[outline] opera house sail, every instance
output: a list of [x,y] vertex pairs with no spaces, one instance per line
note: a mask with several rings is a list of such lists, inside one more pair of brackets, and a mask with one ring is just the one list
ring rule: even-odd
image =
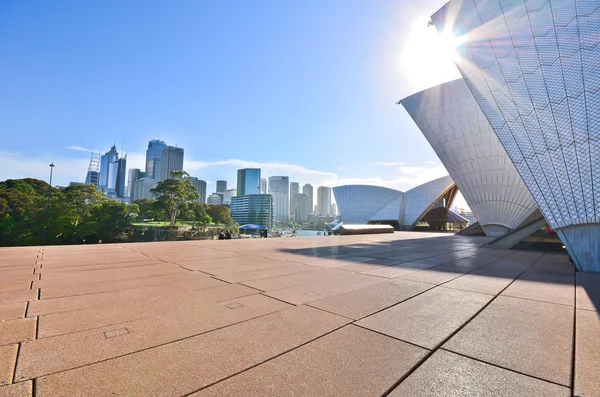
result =
[[431,16],[438,31],[451,31],[458,41],[456,64],[478,103],[552,229],[556,231],[580,270],[600,272],[600,8],[597,0],[559,1],[516,1],[508,3],[497,1],[452,0]]
[[433,87],[410,96],[400,101],[431,145],[442,163],[458,187],[486,235],[491,236],[501,236],[522,224],[534,212],[537,207],[533,198],[492,129],[487,119],[480,109],[464,80],[459,79]]

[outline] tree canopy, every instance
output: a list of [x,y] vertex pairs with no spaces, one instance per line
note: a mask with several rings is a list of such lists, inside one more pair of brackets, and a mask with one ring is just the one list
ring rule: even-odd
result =
[[176,219],[187,207],[192,202],[198,200],[199,195],[194,185],[192,184],[188,173],[184,171],[171,171],[172,178],[159,182],[155,188],[150,191],[159,195],[157,202],[166,212],[169,218],[171,226],[175,226]]

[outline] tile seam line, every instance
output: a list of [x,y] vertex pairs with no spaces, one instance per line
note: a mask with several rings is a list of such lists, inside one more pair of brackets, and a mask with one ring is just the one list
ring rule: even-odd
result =
[[356,323],[354,322],[349,325],[352,325],[371,332],[378,334],[397,341],[425,350],[429,353],[431,353],[426,356],[428,357],[433,353],[432,349],[426,347],[397,337],[395,336],[389,335],[377,330],[371,329]]
[[498,298],[498,296],[514,283],[520,276],[545,256],[545,253],[536,259],[506,286],[489,300],[489,301],[472,316],[437,345],[432,349],[430,349],[430,354],[427,355],[419,365],[414,367],[389,388],[386,392],[381,395],[381,397],[386,397],[414,372],[436,352],[449,340],[457,334],[482,312],[493,302]]
[[500,369],[509,371],[516,374],[541,381],[558,386],[566,389],[570,389],[569,385],[559,383],[557,382],[542,378],[538,376],[529,374],[497,364],[490,362],[477,358],[458,352],[452,350],[447,348],[440,347],[439,351],[440,350],[454,354],[477,362],[492,366]]
[[[284,355],[301,348],[322,338],[347,326],[353,325],[349,322],[345,324],[337,327],[323,334],[309,340],[289,349],[282,352],[262,361],[230,375],[211,383],[191,392],[182,395],[181,397],[188,397],[195,393],[213,386],[243,373],[251,370]],[[343,319],[347,319],[344,317],[336,315],[337,317],[341,317]]]
[[[264,317],[290,308],[281,308],[283,309],[277,310],[254,317],[239,321],[216,328],[195,334],[181,338],[174,339],[169,341],[134,351],[125,353],[120,355],[81,365],[70,368],[44,374],[39,375],[31,378],[25,378],[20,380],[17,383],[29,380],[33,380],[71,371],[101,363],[106,362],[128,356],[142,352],[174,343],[177,343],[189,339],[237,325]],[[16,367],[15,369],[15,377],[16,375]]]

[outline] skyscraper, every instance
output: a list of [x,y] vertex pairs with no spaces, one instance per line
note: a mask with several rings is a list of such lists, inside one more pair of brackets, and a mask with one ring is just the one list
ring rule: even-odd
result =
[[216,183],[216,193],[224,193],[227,189],[227,181],[223,180],[217,180]]
[[233,189],[227,189],[223,194],[222,204],[225,205],[230,205],[231,203],[231,198],[237,195],[237,192],[235,188],[231,188]]
[[156,188],[156,181],[151,178],[145,177],[135,181],[134,186],[134,194],[131,200],[147,199],[152,198],[153,194],[149,190]]
[[305,184],[303,187],[303,194],[307,195],[309,200],[309,212],[312,212],[313,210],[314,203],[313,202],[313,186],[310,184]]
[[267,192],[267,179],[265,178],[261,178],[260,183],[260,194],[266,194]]
[[305,194],[296,194],[293,201],[294,204],[292,208],[293,216],[296,222],[307,222],[309,219],[309,197]]
[[336,203],[332,203],[330,207],[330,215],[333,216],[337,216],[337,208]]
[[207,204],[212,205],[218,205],[222,204],[222,199],[220,195],[215,193],[214,193],[207,197]]
[[125,185],[126,175],[126,164],[127,154],[123,157],[117,159],[109,164],[108,171],[108,176],[107,181],[106,192],[109,197],[113,197],[122,198],[126,197]]
[[247,168],[238,170],[237,175],[237,192],[238,196],[242,196],[250,194],[259,194],[260,190],[261,178],[261,170],[258,168]]
[[317,215],[325,216],[329,216],[329,214],[331,207],[331,188],[323,186],[319,186],[317,190]]
[[296,200],[296,195],[300,193],[300,187],[298,182],[290,182],[290,189],[289,193],[290,205],[290,218],[295,219],[294,204],[294,200]]
[[206,203],[207,197],[207,182],[203,180],[199,180],[198,178],[194,177],[189,177],[190,181],[194,186],[199,195],[199,197],[197,201],[201,203]]
[[134,201],[135,191],[135,182],[140,179],[145,177],[145,172],[143,172],[139,169],[135,168],[133,169],[129,169],[128,173],[127,184],[127,196],[130,197],[130,200]]
[[146,152],[146,159],[145,172],[147,177],[155,180],[156,181],[160,181],[161,161],[161,156],[163,149],[167,146],[166,142],[158,140],[150,140]]
[[162,151],[161,156],[160,173],[160,177],[159,181],[163,181],[172,178],[171,173],[173,171],[179,171],[183,170],[184,153],[184,149],[172,146],[166,146]]
[[231,198],[231,216],[234,221],[240,225],[249,224],[254,224],[263,225],[270,229],[273,222],[273,197],[269,194],[252,194],[250,195],[236,196]]
[[105,154],[101,156],[100,161],[100,166],[98,186],[99,190],[103,192],[107,191],[109,175],[109,170],[110,164],[118,159],[118,153],[114,144],[110,151],[106,152]]
[[273,194],[273,199],[275,222],[289,222],[289,211],[290,205],[289,194],[290,188],[289,181],[289,177],[285,176],[273,176],[269,178],[269,194]]

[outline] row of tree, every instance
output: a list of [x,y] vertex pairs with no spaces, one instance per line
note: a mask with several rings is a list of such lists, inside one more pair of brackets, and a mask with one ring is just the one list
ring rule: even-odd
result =
[[[46,182],[30,178],[0,182],[0,246],[35,245],[43,244],[47,232],[47,244],[69,244],[86,242],[119,242],[132,241],[135,233],[134,222],[146,220],[167,220],[174,226],[177,219],[193,221],[200,223],[213,222],[229,225],[233,224],[228,208],[224,206],[214,206],[197,202],[197,194],[187,175],[183,173],[156,185],[155,192],[161,195],[158,199],[137,200],[130,204],[108,199],[92,185],[75,185],[62,188],[51,187]],[[45,227],[47,213],[49,214],[47,231]],[[47,200],[50,194],[50,206]]]

